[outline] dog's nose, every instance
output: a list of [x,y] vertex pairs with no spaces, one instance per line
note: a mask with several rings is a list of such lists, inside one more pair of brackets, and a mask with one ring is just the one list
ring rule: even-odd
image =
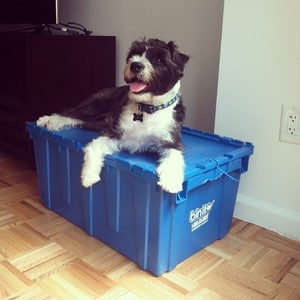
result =
[[133,62],[132,64],[131,62],[130,70],[133,72],[139,72],[144,69],[144,65],[142,63],[138,62]]

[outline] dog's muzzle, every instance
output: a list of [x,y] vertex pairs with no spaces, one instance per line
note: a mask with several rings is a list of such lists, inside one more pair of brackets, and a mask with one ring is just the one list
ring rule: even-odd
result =
[[136,74],[142,71],[145,67],[141,62],[133,62],[132,64],[131,62],[130,69],[131,72]]
[[148,86],[148,85],[145,81],[141,79],[142,77],[142,73],[145,68],[145,66],[143,63],[139,62],[132,62],[130,65],[130,72],[132,77],[133,77],[130,81],[130,91],[136,93],[144,91]]
[[149,89],[151,85],[151,82],[153,82],[153,68],[151,64],[146,62],[138,61],[131,61],[126,65],[124,73],[124,77],[125,81],[129,84],[131,93],[142,93],[149,92]]

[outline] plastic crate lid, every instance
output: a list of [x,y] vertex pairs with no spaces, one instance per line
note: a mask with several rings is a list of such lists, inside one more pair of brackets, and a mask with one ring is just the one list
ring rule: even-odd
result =
[[[182,129],[182,141],[184,148],[185,170],[185,179],[189,178],[219,167],[237,159],[245,158],[241,172],[247,171],[248,163],[248,158],[253,152],[254,147],[251,143],[220,136],[184,127]],[[93,139],[99,136],[97,132],[80,129],[69,129],[58,131],[50,131],[42,127],[37,126],[35,122],[26,122],[26,129],[32,136],[37,135],[42,136],[50,141],[54,142],[63,147],[71,148],[77,151],[81,151],[85,145]],[[131,154],[125,151],[122,151],[113,155],[106,155],[106,163],[109,165],[127,169],[136,174],[147,177],[147,179],[157,180],[156,170],[158,162],[158,155],[153,153],[141,153]],[[212,180],[216,178],[208,178],[208,180]]]

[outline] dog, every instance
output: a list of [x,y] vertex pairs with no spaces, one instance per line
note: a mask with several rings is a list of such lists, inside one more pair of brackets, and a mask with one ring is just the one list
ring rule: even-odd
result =
[[59,130],[69,127],[77,127],[97,131],[101,134],[84,147],[84,159],[81,174],[81,182],[84,187],[89,187],[100,180],[101,169],[104,163],[105,156],[123,150],[131,153],[148,151],[158,153],[159,157],[157,170],[158,182],[162,189],[170,193],[177,193],[181,191],[184,178],[184,168],[183,147],[181,141],[181,128],[185,115],[185,109],[180,92],[180,84],[185,66],[190,57],[179,52],[176,44],[172,41],[167,43],[158,39],[145,39],[134,41],[129,49],[124,70],[124,80],[128,84],[120,87],[103,89],[93,95],[75,107],[65,110],[61,113],[43,116],[37,120],[37,125],[45,127],[50,130]]

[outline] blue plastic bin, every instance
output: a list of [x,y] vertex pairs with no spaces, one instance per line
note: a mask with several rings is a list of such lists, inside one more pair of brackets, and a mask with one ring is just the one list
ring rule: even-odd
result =
[[185,128],[182,129],[182,137],[185,150],[185,179],[183,191],[177,194],[171,194],[164,191],[157,184],[156,170],[158,157],[153,154],[131,154],[124,152],[107,156],[102,170],[101,181],[89,188],[81,187],[80,176],[83,159],[82,147],[98,135],[94,132],[77,129],[70,129],[57,132],[52,132],[38,126],[34,123],[26,122],[26,128],[33,140],[41,200],[46,207],[56,212],[138,264],[139,267],[158,276],[173,269],[176,265],[216,240],[224,237],[230,228],[241,173],[247,172],[249,157],[254,149],[253,144]]

